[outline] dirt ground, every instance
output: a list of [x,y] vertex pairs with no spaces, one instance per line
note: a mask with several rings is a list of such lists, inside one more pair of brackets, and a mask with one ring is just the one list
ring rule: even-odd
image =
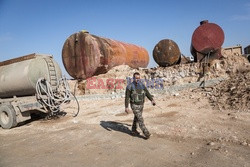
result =
[[25,123],[25,124],[9,130],[0,129],[0,167],[25,166],[85,166],[89,167],[94,166],[121,166],[125,167],[142,166],[207,166],[219,166],[223,167],[240,166],[245,167],[250,166],[250,112],[246,111],[220,110],[212,107],[207,96],[206,92],[186,90],[174,96],[158,95],[155,98],[157,106],[152,106],[150,102],[146,100],[143,115],[147,127],[152,134],[151,138],[146,140],[141,136],[136,137],[130,135],[133,116],[131,112],[128,114],[124,113],[124,98],[96,100],[84,100],[80,101],[80,111],[78,117],[72,117],[73,113],[77,110],[76,102],[72,102],[68,105],[63,106],[66,116],[53,120],[34,119]]

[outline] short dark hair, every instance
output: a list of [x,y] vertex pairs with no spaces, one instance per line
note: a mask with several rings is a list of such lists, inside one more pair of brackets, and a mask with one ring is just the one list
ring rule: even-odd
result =
[[136,75],[140,75],[140,73],[139,72],[135,72],[133,75],[133,79],[135,76]]

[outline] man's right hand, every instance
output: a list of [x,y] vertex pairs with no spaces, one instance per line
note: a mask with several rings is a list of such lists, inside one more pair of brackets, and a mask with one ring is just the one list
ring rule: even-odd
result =
[[129,111],[129,108],[125,108],[125,111],[128,115]]

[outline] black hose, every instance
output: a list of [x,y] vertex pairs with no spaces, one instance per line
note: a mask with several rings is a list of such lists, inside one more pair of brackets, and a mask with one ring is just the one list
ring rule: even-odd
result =
[[77,80],[76,84],[75,82],[74,90],[73,94],[72,94],[75,99],[77,103],[77,109],[78,107],[77,112],[75,115],[72,116],[75,117],[79,114],[80,108],[79,102],[75,95],[76,91],[76,85],[79,84],[80,80]]
[[75,117],[79,114],[80,108],[79,102],[75,95],[73,94],[72,94],[75,99],[77,103],[78,109],[77,108],[77,113],[74,115],[72,116]]

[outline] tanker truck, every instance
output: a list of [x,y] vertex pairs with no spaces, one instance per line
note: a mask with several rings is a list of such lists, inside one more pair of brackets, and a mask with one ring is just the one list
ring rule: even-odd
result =
[[53,55],[39,54],[34,53],[29,55],[24,56],[1,62],[0,63],[0,124],[3,129],[9,129],[15,127],[19,123],[31,119],[31,113],[36,112],[40,112],[52,115],[60,111],[60,104],[65,102],[69,102],[69,90],[65,81],[62,77],[61,69],[57,63],[53,59]]

